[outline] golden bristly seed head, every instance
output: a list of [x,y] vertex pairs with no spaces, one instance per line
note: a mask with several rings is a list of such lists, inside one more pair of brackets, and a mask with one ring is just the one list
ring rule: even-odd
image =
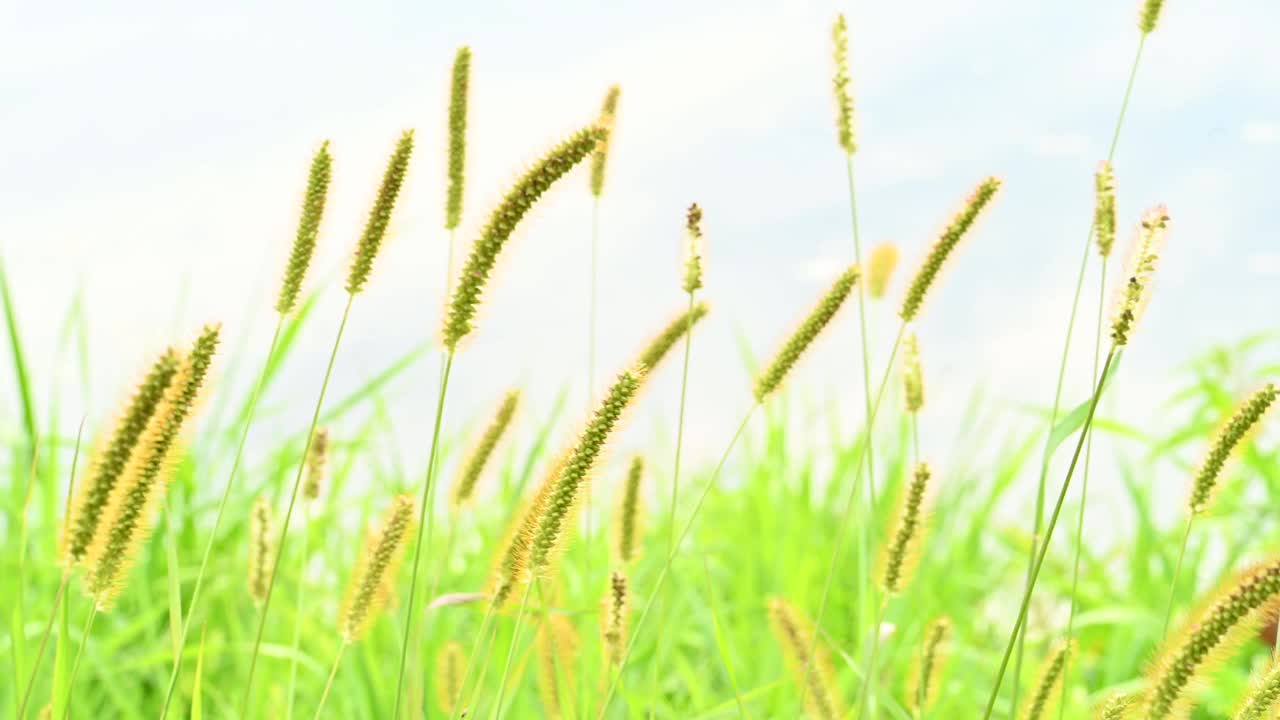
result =
[[1278,394],[1275,386],[1269,383],[1240,404],[1219,431],[1210,450],[1195,477],[1189,502],[1190,509],[1193,514],[1203,513],[1208,509],[1218,482],[1228,462],[1238,448],[1245,444],[1254,431],[1259,428],[1262,420],[1275,402]]
[[359,639],[388,602],[403,554],[413,530],[416,504],[412,496],[403,494],[395,497],[380,525],[368,536],[351,575],[339,617],[339,632],[345,642],[350,643]]
[[897,246],[891,242],[885,242],[877,245],[871,249],[866,266],[866,281],[867,292],[870,297],[877,299],[884,297],[887,291],[893,272],[897,265],[899,257]]
[[518,390],[512,390],[506,395],[490,423],[469,456],[458,479],[455,484],[452,496],[452,503],[455,508],[460,507],[472,497],[479,480],[495,449],[510,425],[518,404],[520,395]]
[[256,606],[261,606],[267,594],[275,556],[275,537],[270,506],[266,496],[259,496],[252,507],[249,522],[249,558],[247,580],[249,594]]
[[566,716],[565,705],[571,705],[575,696],[575,659],[579,643],[577,632],[569,618],[562,614],[552,613],[546,616],[538,631],[537,640],[537,683],[545,717],[549,720],[560,720]]
[[591,194],[597,198],[602,195],[605,180],[607,160],[612,141],[612,134],[616,124],[617,107],[620,95],[620,85],[612,85],[606,94],[597,123],[604,133],[599,143],[595,146],[592,158],[590,178],[590,186]]
[[110,609],[122,588],[129,572],[150,531],[153,516],[158,512],[173,464],[175,445],[203,387],[219,341],[220,329],[216,324],[204,328],[171,380],[146,427],[138,439],[108,499],[84,558],[86,591],[102,610]]
[[1135,695],[1116,693],[1108,697],[1099,707],[1095,716],[1095,720],[1124,720],[1129,717],[1135,703]]
[[1095,175],[1095,204],[1094,227],[1095,238],[1100,256],[1105,258],[1109,256],[1115,243],[1117,222],[1115,179],[1113,169],[1109,161],[1102,161]]
[[607,667],[614,668],[619,666],[627,648],[630,605],[630,592],[627,576],[616,570],[610,573],[608,591],[603,601],[602,616],[602,637]]
[[1127,345],[1134,327],[1149,301],[1152,281],[1166,237],[1169,217],[1166,207],[1160,205],[1145,213],[1140,223],[1132,247],[1126,275],[1113,314],[1111,337],[1114,344],[1119,347]]
[[1164,0],[1144,0],[1140,12],[1138,25],[1141,32],[1145,35],[1153,32],[1157,25],[1164,2]]
[[[813,633],[808,622],[786,601],[776,596],[767,600],[767,608],[771,629],[782,648],[789,667],[798,682],[807,684],[803,691],[807,712],[819,720],[841,720],[845,714],[837,692],[834,673],[825,647],[819,643],[813,642]],[[809,655],[812,647],[813,656]]]
[[1022,714],[1023,720],[1043,720],[1050,717],[1056,717],[1051,710],[1063,687],[1065,665],[1072,650],[1072,644],[1068,642],[1058,644],[1045,661],[1035,685],[1035,691]]
[[856,140],[854,130],[854,108],[851,90],[851,80],[848,56],[848,37],[847,24],[843,14],[839,14],[832,28],[833,46],[834,71],[833,86],[837,111],[836,120],[838,138],[840,146],[847,154],[852,155],[856,150]]
[[448,179],[446,202],[446,219],[445,228],[451,230],[460,224],[462,215],[465,179],[466,134],[471,53],[470,47],[463,46],[457,51],[452,70],[452,79],[448,121],[449,129],[449,144],[447,173]]
[[703,287],[703,233],[701,227],[702,211],[698,203],[692,203],[688,209],[686,219],[686,248],[685,271],[682,287],[685,292],[691,294]]
[[920,654],[916,665],[912,683],[912,689],[908,699],[912,708],[916,710],[917,716],[923,716],[923,711],[929,706],[936,695],[946,658],[945,647],[951,629],[950,620],[943,616],[929,624],[925,630]]
[[757,378],[753,394],[758,402],[763,402],[767,396],[777,389],[805,351],[829,323],[848,297],[854,285],[859,280],[859,270],[856,265],[852,265],[839,275],[825,294],[780,349],[769,366]]
[[904,404],[908,413],[918,413],[923,407],[925,398],[923,380],[923,373],[919,347],[918,338],[915,332],[910,332],[905,336],[902,375]]
[[882,568],[882,589],[888,594],[895,594],[901,591],[909,582],[924,532],[924,508],[926,493],[932,470],[926,463],[920,463],[915,468],[910,482],[905,489],[897,517],[895,529],[883,551]]
[[517,583],[529,576],[529,553],[536,530],[546,507],[548,499],[569,457],[569,452],[562,452],[550,465],[535,489],[512,516],[493,564],[486,590],[496,611],[505,609],[511,601]]
[[905,293],[900,315],[904,322],[910,322],[916,318],[928,292],[937,278],[948,257],[973,226],[981,213],[990,203],[1001,186],[1001,180],[995,177],[989,177],[980,183],[967,199],[964,205],[936,240]]
[[435,682],[438,702],[441,712],[447,715],[452,715],[461,697],[463,680],[466,664],[465,652],[460,642],[450,641],[441,648],[436,659],[436,673]]
[[329,142],[325,140],[314,156],[309,170],[308,180],[294,242],[286,269],[275,310],[281,314],[288,314],[295,308],[302,284],[313,257],[319,230],[326,204],[327,194],[331,179],[332,159],[328,149]]
[[644,468],[643,458],[637,455],[633,458],[627,473],[617,513],[615,551],[619,562],[623,564],[631,563],[640,556],[641,523],[641,506],[640,486]]
[[354,296],[362,290],[370,275],[373,263],[386,235],[397,199],[406,176],[414,142],[413,130],[407,130],[401,136],[387,164],[382,181],[367,220],[363,233],[359,239],[346,284],[346,291]]
[[707,314],[709,307],[704,303],[699,302],[689,311],[682,312],[668,323],[658,334],[654,336],[641,352],[636,362],[651,371],[658,366],[678,340],[682,338]]
[[463,337],[470,333],[483,290],[494,268],[500,252],[520,222],[530,211],[538,199],[550,189],[552,185],[586,157],[606,136],[608,130],[593,124],[571,135],[548,152],[517,180],[496,208],[474,242],[469,256],[458,278],[444,323],[442,334],[445,346],[452,352]]
[[115,486],[133,450],[156,410],[179,367],[181,359],[177,351],[170,347],[156,360],[130,399],[105,444],[98,453],[90,467],[87,480],[82,482],[73,504],[63,539],[63,555],[65,566],[69,569],[83,558],[97,530],[102,513]]
[[310,447],[307,454],[307,462],[306,473],[302,489],[302,495],[305,500],[312,501],[318,500],[324,482],[330,448],[330,433],[328,428],[318,428],[313,435]]
[[1269,668],[1254,680],[1233,717],[1237,720],[1271,720],[1277,717],[1276,708],[1277,704],[1280,700],[1280,663],[1273,662]]

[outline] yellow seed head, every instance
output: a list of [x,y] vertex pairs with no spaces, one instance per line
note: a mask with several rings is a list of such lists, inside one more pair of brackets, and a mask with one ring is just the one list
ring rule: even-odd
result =
[[705,303],[699,302],[693,306],[691,311],[682,312],[674,318],[657,334],[649,341],[638,357],[636,364],[641,365],[651,371],[658,366],[678,340],[682,339],[688,331],[706,315],[709,309]]
[[386,235],[397,199],[406,176],[414,142],[413,130],[407,130],[401,136],[387,164],[382,181],[362,234],[359,239],[346,284],[346,291],[353,296],[362,290],[370,275],[373,263]]
[[249,557],[247,579],[249,593],[256,606],[261,606],[267,595],[276,549],[271,509],[266,496],[259,496],[254,503],[249,520]]
[[847,154],[852,155],[856,150],[856,140],[854,130],[854,108],[850,85],[851,80],[848,57],[848,36],[846,20],[843,14],[838,14],[832,32],[834,46],[833,57],[835,66],[833,84],[834,94],[837,110],[836,121],[838,138],[840,146]]
[[1134,327],[1140,318],[1150,298],[1152,281],[1165,242],[1169,218],[1166,208],[1162,205],[1149,210],[1143,217],[1132,245],[1127,271],[1116,302],[1112,323],[1112,340],[1117,347],[1127,345]]
[[925,397],[924,393],[922,363],[920,357],[918,338],[915,332],[909,332],[904,339],[903,374],[903,392],[905,409],[910,413],[917,413],[922,409]]
[[602,639],[607,667],[614,668],[619,666],[625,653],[628,639],[630,604],[630,591],[627,577],[618,570],[610,573],[608,590],[602,602]]
[[[777,640],[782,647],[787,663],[798,682],[808,684],[804,693],[808,713],[819,720],[839,720],[844,717],[845,713],[839,698],[833,669],[825,646],[813,643],[813,633],[808,622],[791,605],[781,598],[769,598],[767,605],[771,627]],[[814,655],[810,657],[811,647]]]
[[1157,25],[1160,13],[1164,4],[1164,0],[1144,0],[1140,12],[1138,25],[1140,30],[1144,35],[1153,32]]
[[883,550],[881,561],[881,577],[882,589],[888,594],[895,594],[901,591],[909,581],[924,535],[924,507],[931,471],[927,463],[920,463],[915,468],[911,481],[905,489],[897,516],[895,528]]
[[513,514],[490,573],[487,590],[495,609],[502,610],[510,604],[517,583],[529,574],[529,551],[535,531],[546,506],[547,500],[568,460],[569,452],[564,452],[553,461],[535,489],[517,512]]
[[1095,716],[1095,720],[1124,720],[1130,716],[1131,711],[1135,705],[1135,696],[1119,693],[1115,693],[1105,699],[1099,707]]
[[922,263],[906,292],[900,314],[904,322],[910,322],[916,318],[929,290],[934,283],[947,259],[975,223],[982,211],[988,206],[1000,187],[1001,181],[994,177],[989,177],[980,183],[967,199],[963,207],[953,218],[937,239]]
[[1277,716],[1276,709],[1277,704],[1280,700],[1280,664],[1273,663],[1270,667],[1256,677],[1233,717],[1237,720],[1266,720],[1273,719]]
[[777,353],[772,362],[756,379],[754,394],[757,402],[763,402],[767,396],[777,389],[802,355],[829,323],[846,300],[859,277],[859,271],[856,265],[851,265],[838,277],[827,292]]
[[936,696],[946,660],[946,644],[951,631],[950,621],[945,616],[932,622],[926,627],[920,654],[915,667],[909,701],[917,716],[921,717]]
[[641,526],[641,513],[640,482],[642,478],[644,464],[641,456],[635,456],[628,471],[616,517],[616,535],[615,550],[617,558],[624,565],[630,563],[640,556]]
[[466,132],[471,53],[470,48],[465,46],[458,50],[453,64],[449,116],[448,187],[446,201],[446,229],[452,230],[460,224],[463,206],[465,175]]
[[1035,687],[1035,691],[1025,708],[1022,715],[1023,720],[1041,720],[1057,716],[1052,711],[1061,694],[1064,678],[1064,670],[1067,659],[1072,651],[1072,643],[1059,643],[1049,655],[1040,671]]
[[310,501],[318,500],[324,482],[329,453],[330,435],[328,428],[318,428],[313,435],[311,445],[308,452],[306,473],[302,490],[303,498]]
[[466,665],[465,652],[460,642],[450,641],[444,645],[437,655],[435,682],[438,702],[441,712],[446,715],[452,715],[461,696],[462,690],[462,683]]
[[868,257],[866,273],[867,294],[876,300],[885,296],[892,274],[898,263],[899,253],[896,245],[891,242],[883,242],[872,248]]
[[275,309],[282,314],[288,314],[296,305],[303,281],[312,259],[326,203],[327,193],[331,178],[332,160],[328,150],[328,141],[325,141],[315,155],[312,162],[294,243],[284,276],[281,289]]
[[454,487],[452,498],[452,503],[455,508],[461,507],[472,497],[484,469],[498,444],[510,425],[519,401],[519,390],[513,390],[508,392],[487,428],[470,454]]
[[1208,509],[1220,477],[1237,449],[1247,443],[1249,436],[1259,428],[1263,419],[1277,398],[1277,388],[1269,383],[1241,403],[1220,429],[1211,448],[1194,480],[1189,504],[1192,514],[1203,513]]
[[575,696],[575,661],[580,640],[572,623],[566,616],[559,614],[548,614],[539,628],[537,638],[537,683],[545,717],[549,720],[560,720],[565,717],[572,717],[572,713],[565,713],[566,706],[572,707]]
[[703,235],[701,227],[702,209],[695,203],[688,208],[686,220],[686,246],[685,273],[682,286],[684,291],[691,294],[703,287]]
[[1115,243],[1117,222],[1116,212],[1115,176],[1110,162],[1102,161],[1095,175],[1095,206],[1094,229],[1096,243],[1101,256],[1105,258],[1109,256]]
[[598,198],[602,195],[605,179],[607,162],[613,133],[616,123],[616,116],[621,86],[615,85],[609,88],[602,105],[600,116],[597,122],[598,126],[605,131],[601,140],[595,147],[592,157],[590,180],[590,187],[592,195]]
[[402,557],[413,530],[416,504],[412,495],[403,494],[395,497],[380,525],[369,534],[351,575],[340,611],[338,626],[339,632],[345,642],[350,643],[359,639],[377,617],[389,600]]

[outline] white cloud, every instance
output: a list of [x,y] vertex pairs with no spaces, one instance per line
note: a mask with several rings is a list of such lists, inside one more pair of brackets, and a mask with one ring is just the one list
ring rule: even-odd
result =
[[1240,137],[1246,144],[1255,145],[1270,145],[1280,143],[1280,123],[1256,122],[1246,123],[1241,130]]

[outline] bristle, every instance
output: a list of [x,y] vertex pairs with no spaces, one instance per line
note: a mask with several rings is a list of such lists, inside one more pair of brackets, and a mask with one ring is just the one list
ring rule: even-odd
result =
[[911,481],[905,489],[896,520],[895,529],[884,549],[881,561],[881,577],[883,590],[888,594],[897,594],[909,583],[912,567],[924,534],[923,522],[925,497],[932,471],[926,463],[920,463],[915,467]]
[[640,556],[641,514],[640,482],[642,478],[644,465],[643,458],[637,455],[633,458],[626,477],[617,513],[615,551],[619,562],[625,565],[634,561]]
[[702,211],[697,203],[692,203],[688,209],[686,219],[686,247],[685,270],[682,287],[685,292],[691,294],[703,287],[703,233],[701,227]]
[[603,103],[597,125],[604,130],[604,134],[595,147],[592,156],[590,180],[590,188],[592,195],[598,198],[602,195],[605,180],[608,155],[611,146],[612,136],[616,123],[616,116],[621,86],[613,85],[608,90]]
[[929,290],[934,283],[947,259],[960,241],[972,227],[981,213],[994,197],[1001,185],[1001,181],[994,177],[989,177],[980,183],[967,199],[963,207],[954,217],[935,242],[906,291],[900,315],[904,322],[910,322],[916,318]]
[[885,242],[877,245],[870,250],[866,265],[866,281],[867,293],[871,298],[878,299],[885,296],[893,273],[898,263],[899,255],[897,246],[891,242]]
[[709,307],[704,303],[698,303],[689,311],[682,312],[674,318],[656,335],[649,342],[639,356],[636,362],[652,372],[660,363],[677,341],[684,337],[685,333],[695,325],[707,314]]
[[319,230],[325,208],[328,188],[331,181],[332,159],[328,149],[328,141],[325,141],[313,157],[294,242],[284,276],[281,289],[275,309],[279,314],[288,314],[294,309],[301,290],[301,286],[313,257]]
[[1102,161],[1095,175],[1095,208],[1094,227],[1095,239],[1100,255],[1105,258],[1109,256],[1115,243],[1117,222],[1116,211],[1115,176],[1110,161]]
[[763,402],[767,396],[777,389],[805,351],[829,323],[847,298],[859,277],[859,270],[856,265],[852,265],[839,275],[823,297],[777,353],[772,362],[757,378],[754,390],[754,396],[758,402]]
[[441,710],[445,715],[452,715],[463,690],[462,683],[466,665],[465,652],[460,642],[450,641],[444,645],[437,655],[436,664],[435,683],[438,703]]
[[445,346],[452,350],[473,328],[472,324],[485,285],[503,247],[519,223],[528,213],[539,198],[560,178],[588,155],[605,136],[606,130],[594,125],[574,133],[552,149],[519,178],[496,208],[474,242],[470,255],[458,279],[445,320],[442,333]]
[[500,552],[496,555],[486,591],[497,611],[506,608],[512,597],[516,584],[528,575],[528,561],[531,542],[547,500],[570,455],[566,452],[560,455],[550,464],[546,473],[528,499],[524,501],[518,512],[514,513],[500,545]]
[[1144,35],[1153,32],[1157,25],[1160,13],[1164,4],[1164,0],[1144,0],[1140,13],[1138,26],[1140,30]]
[[461,507],[472,497],[478,482],[494,450],[510,425],[518,404],[520,394],[517,389],[508,392],[493,418],[469,456],[458,479],[455,484],[452,496],[452,503],[455,508]]
[[856,150],[856,140],[854,130],[854,106],[850,88],[851,82],[848,57],[848,39],[847,24],[843,14],[838,14],[832,32],[834,50],[833,51],[834,69],[833,87],[837,110],[836,122],[839,145],[847,154],[852,155]]
[[902,375],[904,404],[908,413],[917,413],[923,408],[924,398],[923,374],[918,341],[918,337],[915,332],[910,332],[905,336]]
[[86,591],[102,610],[109,609],[114,603],[149,532],[152,518],[159,509],[172,464],[172,457],[179,435],[195,404],[213,359],[219,339],[219,326],[207,326],[196,340],[190,354],[183,360],[133,449],[105,505],[97,529],[84,555]]
[[1025,708],[1022,716],[1023,720],[1042,720],[1051,716],[1051,712],[1062,691],[1064,678],[1063,673],[1066,661],[1072,650],[1072,643],[1066,642],[1058,645],[1046,659],[1034,686],[1035,691]]
[[247,579],[249,594],[256,606],[260,606],[265,601],[275,556],[275,536],[270,505],[266,497],[259,495],[254,504],[249,519],[249,557]]
[[414,130],[407,130],[401,136],[387,164],[382,181],[362,235],[359,239],[346,284],[346,291],[353,296],[362,290],[370,275],[373,263],[385,237],[398,196],[406,176],[414,142]]
[[302,490],[303,499],[314,501],[319,498],[324,481],[328,459],[330,440],[330,434],[328,428],[319,428],[314,432],[307,460],[306,473]]
[[529,571],[535,575],[545,574],[558,553],[566,543],[566,537],[596,462],[603,452],[611,434],[620,423],[622,415],[637,394],[645,371],[642,366],[622,373],[606,395],[590,422],[578,437],[577,443],[547,495],[529,546]]
[[344,641],[350,643],[358,640],[388,602],[390,590],[414,525],[415,501],[411,495],[404,494],[396,496],[378,528],[368,536],[353,570],[339,616],[339,631]]
[[62,553],[64,564],[68,569],[82,560],[98,528],[101,515],[116,484],[129,459],[131,453],[156,410],[180,365],[180,357],[176,350],[169,348],[156,360],[138,387],[112,431],[108,440],[91,465],[87,478],[80,486],[64,532]]
[[608,590],[602,602],[602,614],[601,627],[606,667],[615,668],[620,665],[626,650],[628,639],[630,604],[630,591],[627,577],[621,572],[616,570],[610,573]]
[[932,622],[926,627],[921,651],[915,670],[909,702],[916,712],[916,717],[923,717],[924,711],[931,703],[936,694],[946,659],[946,642],[950,633],[950,620],[944,617]]
[[[565,615],[549,614],[540,626],[537,637],[537,683],[545,717],[549,720],[559,720],[565,717],[572,717],[572,713],[565,713],[565,706],[573,703],[575,674],[573,670],[579,639],[572,623]],[[562,692],[561,677],[566,692]]]
[[[824,646],[813,642],[813,634],[808,622],[784,600],[775,597],[769,599],[767,604],[771,627],[798,682],[808,682],[803,694],[808,712],[820,720],[840,720],[845,714],[837,693],[837,687],[830,661]],[[810,655],[811,647],[813,652],[812,663]]]
[[1207,675],[1214,660],[1220,660],[1225,654],[1225,650],[1252,632],[1260,616],[1275,608],[1280,597],[1280,561],[1274,561],[1241,574],[1213,599],[1203,612],[1193,617],[1180,632],[1170,638],[1148,678],[1149,689],[1140,715],[1147,720],[1159,720],[1176,715],[1188,700],[1188,690],[1194,681]]
[[1248,436],[1260,426],[1261,421],[1277,398],[1277,390],[1273,384],[1269,384],[1257,391],[1237,407],[1235,411],[1219,431],[1209,452],[1195,477],[1189,503],[1191,512],[1195,514],[1203,513],[1208,509],[1220,477],[1236,449],[1244,445]]
[[1169,217],[1166,209],[1161,204],[1144,214],[1133,242],[1128,268],[1113,314],[1111,335],[1115,346],[1123,346],[1128,343],[1133,329],[1140,317],[1150,297],[1152,279],[1157,266],[1165,239]]
[[451,230],[460,224],[462,215],[465,181],[466,134],[471,53],[470,48],[465,46],[457,50],[452,71],[452,80],[448,120],[449,128],[448,179],[445,228]]
[[1260,674],[1251,684],[1250,688],[1233,717],[1237,720],[1272,720],[1277,716],[1276,709],[1277,703],[1280,699],[1280,664],[1273,663],[1266,671]]

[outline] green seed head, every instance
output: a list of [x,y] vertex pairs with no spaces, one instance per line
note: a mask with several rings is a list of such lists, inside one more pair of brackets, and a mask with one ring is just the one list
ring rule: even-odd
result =
[[141,382],[91,466],[86,481],[82,483],[72,508],[63,540],[64,565],[69,569],[83,558],[97,530],[101,516],[114,488],[130,457],[132,451],[156,410],[180,365],[180,358],[177,351],[170,348],[157,359]]
[[398,495],[394,499],[379,527],[369,534],[355,565],[340,612],[338,628],[344,642],[350,643],[359,639],[389,600],[401,560],[414,526],[415,499],[409,495]]
[[630,605],[630,592],[627,576],[616,570],[610,573],[609,587],[602,604],[602,638],[607,668],[616,668],[621,662],[627,646]]
[[1208,509],[1220,477],[1233,454],[1260,425],[1261,421],[1277,398],[1277,388],[1269,383],[1243,402],[1220,429],[1210,450],[1195,478],[1189,503],[1192,514],[1203,513]]
[[937,694],[937,689],[946,659],[945,650],[947,641],[951,628],[949,618],[943,617],[932,622],[926,627],[913,681],[911,694],[909,700],[917,715],[922,717],[924,712]]
[[493,418],[470,455],[454,487],[452,503],[455,508],[462,507],[473,495],[478,482],[497,445],[509,427],[519,402],[519,390],[513,390],[508,392]]
[[606,135],[606,129],[593,125],[575,133],[555,147],[529,169],[512,187],[494,211],[474,242],[470,255],[457,280],[442,332],[445,346],[452,351],[463,337],[470,333],[482,292],[503,247],[519,223],[529,212],[537,201],[555,182],[586,157]]
[[1050,717],[1056,717],[1051,711],[1063,688],[1064,670],[1066,662],[1072,650],[1071,642],[1061,643],[1054,649],[1046,660],[1035,684],[1035,692],[1026,706],[1022,716],[1024,720],[1043,720]]
[[856,140],[854,132],[854,107],[851,92],[851,80],[848,57],[848,34],[846,21],[843,14],[839,14],[833,26],[834,62],[835,68],[833,86],[837,110],[836,122],[839,144],[847,154],[852,155],[856,150]]
[[923,375],[917,335],[913,331],[905,336],[904,345],[903,368],[903,392],[905,408],[910,413],[917,413],[922,409],[924,402],[924,396]]
[[777,389],[802,355],[829,323],[846,300],[859,277],[859,268],[851,264],[835,281],[827,292],[780,349],[769,366],[758,376],[755,384],[754,395],[757,402],[763,402],[767,396]]
[[688,208],[686,220],[686,248],[685,273],[682,286],[685,292],[691,294],[703,287],[703,234],[701,229],[702,209],[695,203]]
[[308,452],[306,474],[302,488],[302,494],[304,499],[311,501],[319,499],[325,476],[328,459],[330,440],[329,430],[325,428],[318,428],[313,435],[310,448]]
[[909,581],[924,531],[924,503],[931,471],[927,464],[921,462],[916,467],[900,503],[895,529],[884,549],[881,561],[882,572],[881,577],[883,590],[890,595],[900,592]]
[[450,641],[440,650],[436,660],[436,676],[435,681],[438,703],[442,714],[452,715],[461,696],[463,679],[466,665],[465,652],[461,644],[456,641]]
[[635,456],[628,471],[617,513],[615,550],[618,560],[623,564],[629,564],[640,556],[641,521],[640,516],[641,512],[640,483],[643,475],[644,463],[640,456]]
[[910,322],[916,318],[929,290],[934,283],[947,259],[960,241],[972,227],[981,213],[994,197],[1002,183],[998,178],[990,177],[979,184],[933,245],[907,290],[900,313],[903,322]]
[[1095,716],[1095,720],[1124,720],[1129,717],[1131,712],[1135,705],[1135,696],[1130,694],[1115,693],[1108,697],[1099,707]]
[[328,149],[328,141],[325,141],[313,157],[294,243],[285,272],[281,289],[275,309],[281,314],[287,314],[295,308],[302,284],[312,259],[326,203],[327,193],[331,178],[332,159]]
[[706,315],[709,309],[705,303],[698,303],[689,311],[683,312],[672,320],[656,335],[649,341],[636,362],[651,371],[657,367],[677,341],[684,337],[686,333]]
[[369,278],[374,260],[386,235],[397,198],[404,182],[413,148],[414,139],[413,130],[403,132],[387,164],[382,181],[363,232],[358,242],[346,285],[347,292],[354,296],[361,291]]
[[899,255],[897,247],[891,242],[884,242],[872,248],[867,261],[867,294],[874,299],[882,298],[886,293],[893,272],[896,267]]
[[615,85],[610,87],[606,95],[597,124],[604,131],[601,138],[594,148],[592,158],[590,178],[590,188],[592,195],[598,198],[602,195],[605,179],[608,156],[611,144],[611,136],[616,124],[616,116],[617,106],[620,94],[620,86]]
[[1164,0],[1144,0],[1140,13],[1138,27],[1144,35],[1153,32],[1157,25],[1160,13],[1164,4]]
[[528,499],[523,502],[519,511],[513,514],[490,573],[487,590],[494,608],[500,610],[506,608],[512,598],[517,583],[529,575],[529,551],[540,520],[547,505],[547,501],[568,459],[568,452],[557,457]]
[[808,622],[785,600],[775,597],[766,601],[771,627],[778,642],[782,646],[787,663],[799,683],[808,683],[804,690],[806,708],[810,715],[821,720],[841,720],[845,714],[837,693],[834,672],[825,646],[813,642],[813,633]]
[[1271,720],[1277,716],[1276,709],[1277,704],[1280,699],[1280,664],[1273,664],[1268,669],[1254,680],[1250,688],[1233,717],[1237,720]]
[[1116,239],[1116,209],[1115,178],[1112,166],[1109,161],[1102,161],[1095,175],[1095,209],[1094,226],[1095,238],[1100,255],[1105,258],[1110,255]]
[[258,496],[251,511],[249,521],[249,557],[247,579],[249,593],[255,605],[260,607],[265,600],[267,593],[275,557],[275,537],[270,504],[265,496]]
[[453,66],[449,114],[448,184],[446,206],[446,229],[452,230],[460,224],[463,206],[465,171],[466,133],[471,51],[469,47],[464,46],[457,51]]
[[1112,340],[1117,347],[1127,345],[1134,327],[1149,301],[1153,278],[1165,240],[1169,218],[1166,208],[1162,205],[1147,212],[1141,220],[1136,237],[1133,243],[1126,277],[1117,300],[1112,322]]

